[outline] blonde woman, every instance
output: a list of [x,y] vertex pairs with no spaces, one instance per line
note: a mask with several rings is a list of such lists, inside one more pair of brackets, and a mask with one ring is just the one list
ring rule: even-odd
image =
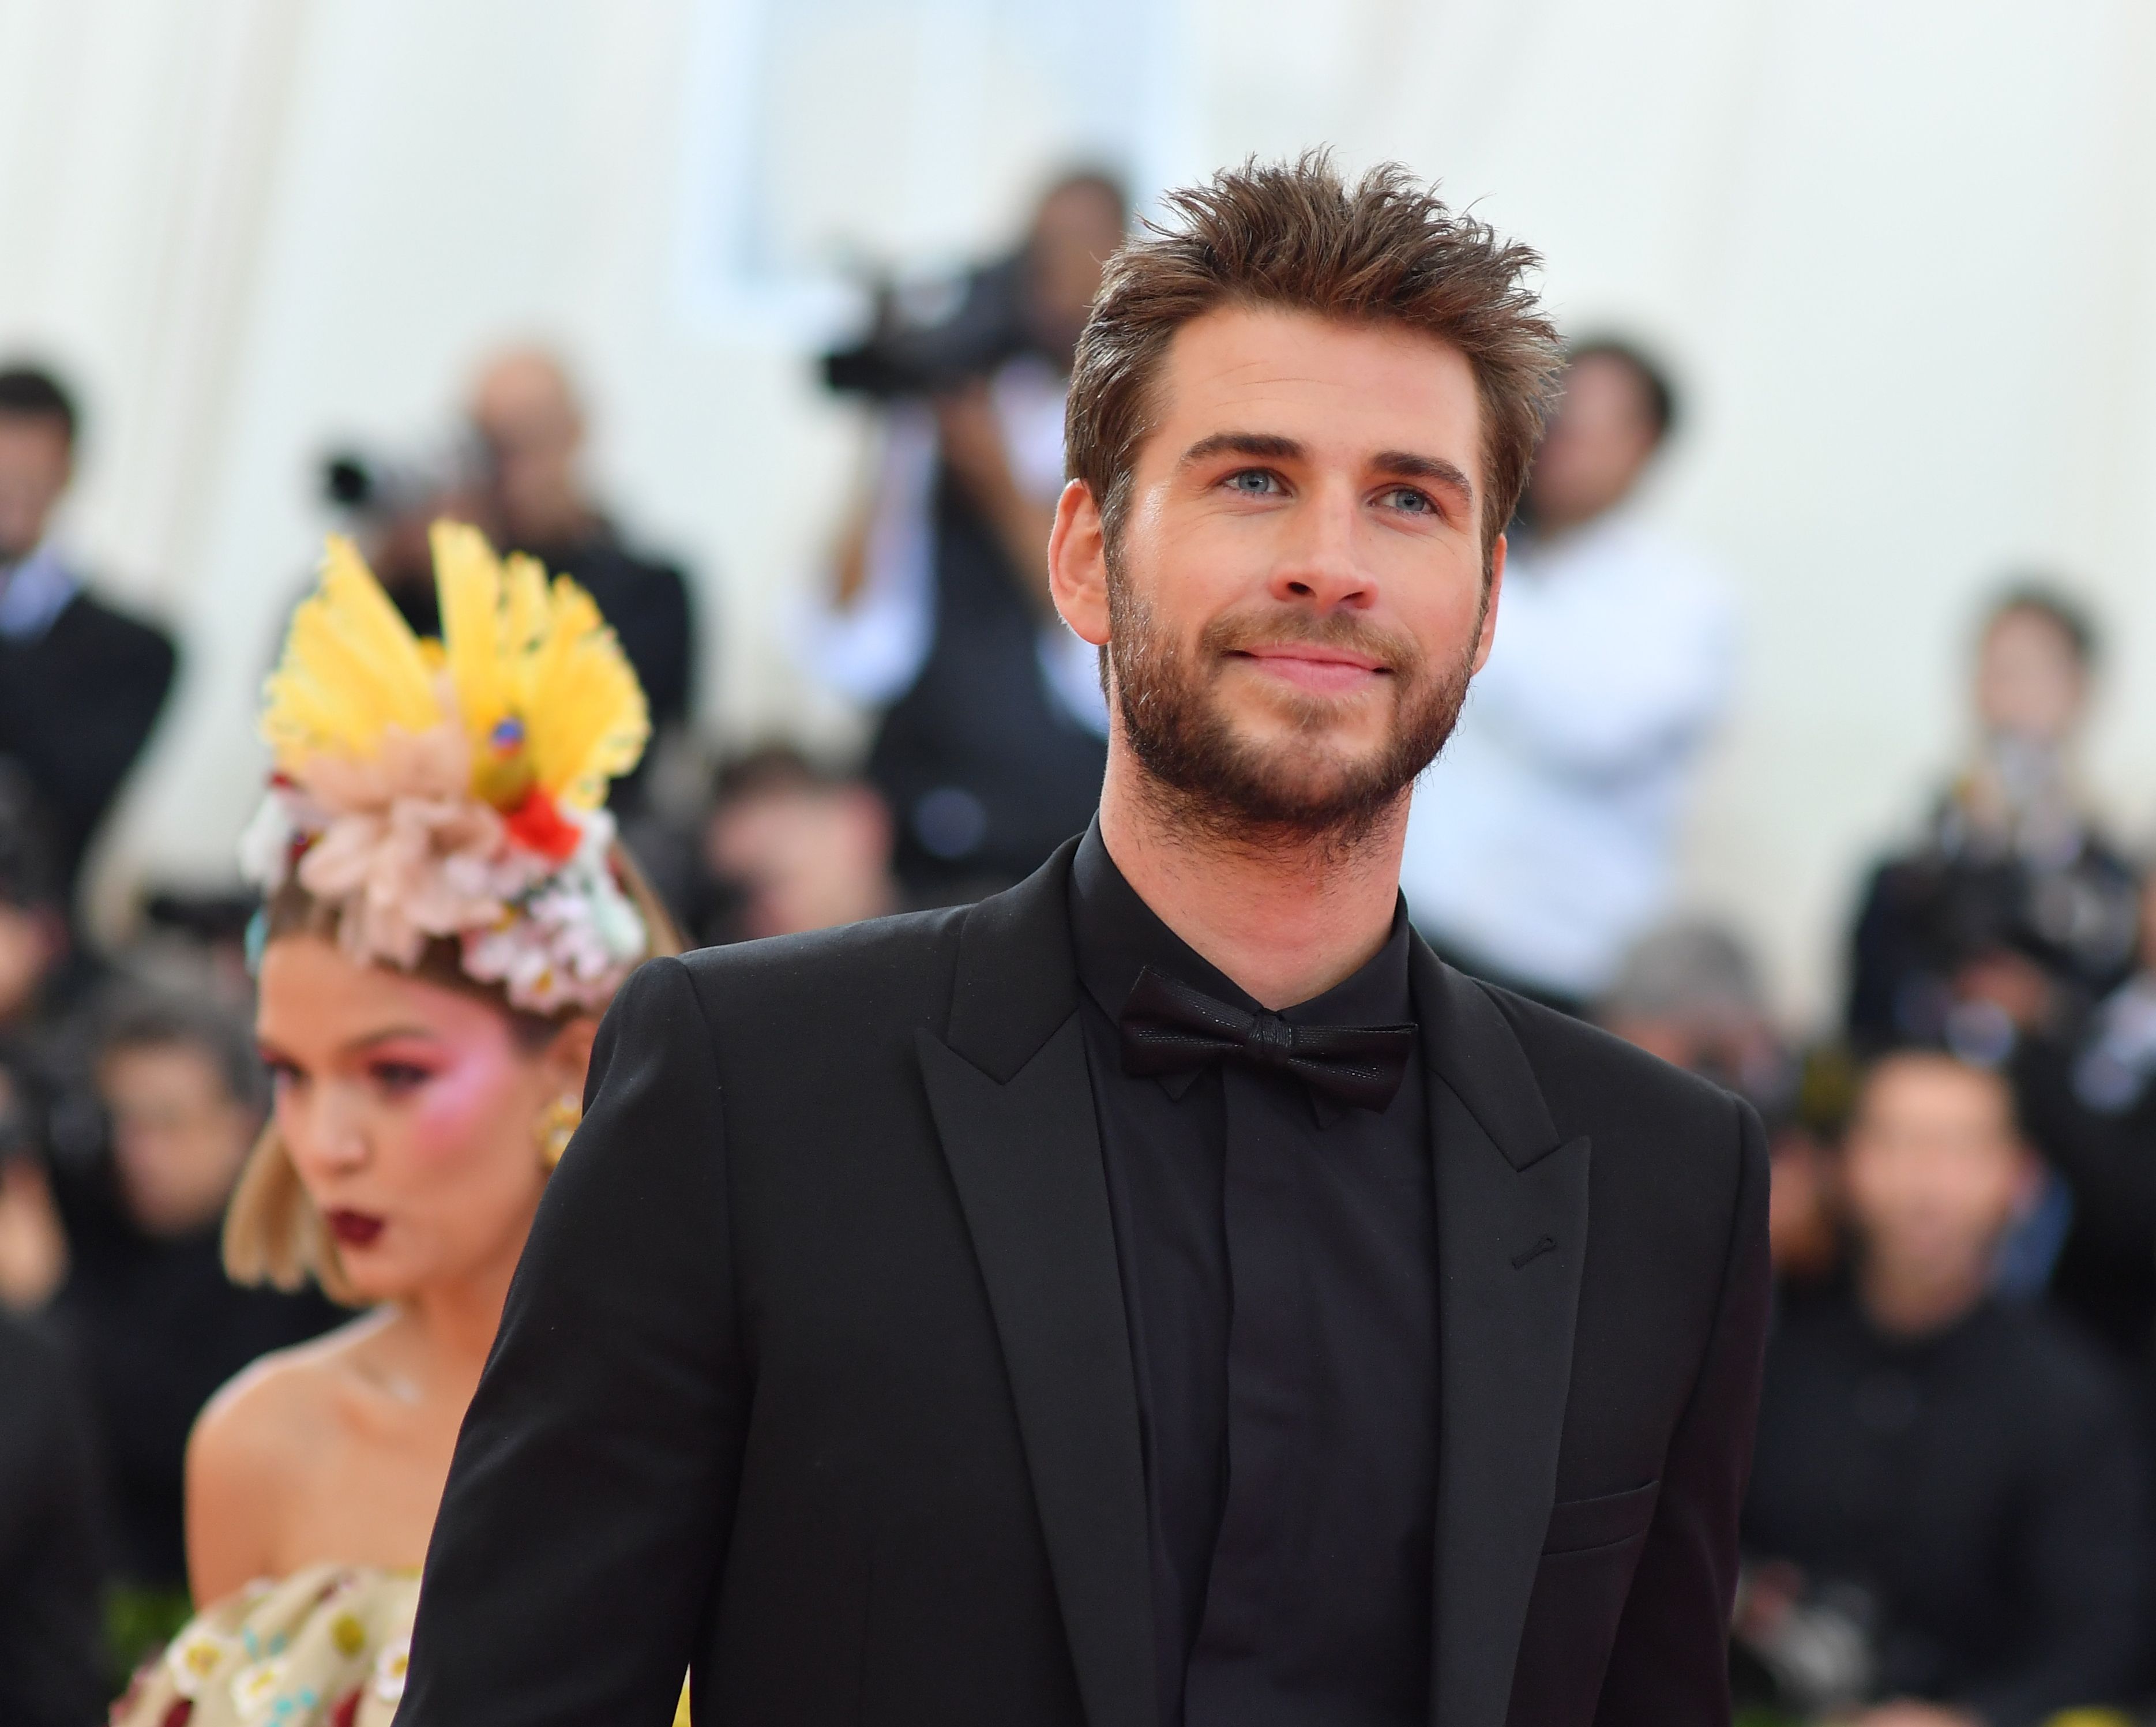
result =
[[222,1391],[198,1422],[188,1458],[188,1560],[198,1615],[115,1711],[122,1727],[371,1727],[394,1715],[418,1575],[454,1444],[539,1197],[575,1126],[597,1017],[635,963],[679,944],[614,839],[603,803],[608,782],[634,766],[648,731],[643,696],[588,596],[522,559],[499,563],[475,531],[444,523],[433,535],[445,640],[417,641],[349,546],[332,542],[320,592],[300,607],[264,716],[278,772],[243,860],[266,893],[259,931],[258,1035],[275,1081],[275,1108],[227,1219],[226,1262],[235,1278],[295,1287],[308,1277],[363,1314],[326,1339],[262,1359]]

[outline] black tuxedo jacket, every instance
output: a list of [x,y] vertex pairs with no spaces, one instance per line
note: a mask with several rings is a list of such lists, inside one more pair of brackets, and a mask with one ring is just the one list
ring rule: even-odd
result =
[[[1144,1493],[1134,1379],[1081,1025],[1067,913],[1068,846],[1026,883],[981,904],[651,963],[607,1016],[593,1061],[587,1120],[547,1192],[458,1450],[428,1561],[402,1727],[667,1723],[686,1669],[701,1723],[1149,1727],[1157,1716]],[[1440,1278],[1441,1391],[1431,1719],[1435,1727],[1687,1726],[1727,1720],[1724,1638],[1766,1313],[1766,1161],[1757,1119],[1729,1097],[1590,1030],[1452,972],[1417,944],[1412,979],[1430,1078]]]

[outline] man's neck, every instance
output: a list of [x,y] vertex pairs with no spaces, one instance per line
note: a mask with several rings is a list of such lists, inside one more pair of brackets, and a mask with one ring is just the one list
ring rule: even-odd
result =
[[1392,929],[1408,809],[1407,794],[1365,834],[1346,846],[1322,840],[1274,843],[1222,836],[1199,823],[1179,823],[1125,749],[1112,748],[1101,804],[1101,837],[1112,860],[1138,896],[1183,941],[1260,1004],[1276,1010],[1315,998],[1353,974],[1382,948]]
[[600,535],[602,519],[596,511],[578,500],[565,500],[547,511],[533,512],[528,520],[518,524],[509,537],[520,545],[558,553],[578,550]]

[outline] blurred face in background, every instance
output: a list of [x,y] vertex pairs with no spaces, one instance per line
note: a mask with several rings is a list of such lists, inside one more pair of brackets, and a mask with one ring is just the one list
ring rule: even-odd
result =
[[124,1046],[107,1052],[98,1067],[98,1087],[110,1120],[116,1169],[126,1210],[142,1231],[155,1237],[177,1237],[209,1227],[219,1219],[260,1124],[253,1109],[231,1092],[216,1054],[198,1045],[171,1043]]
[[1050,347],[1062,352],[1074,347],[1101,282],[1103,265],[1125,239],[1125,215],[1121,202],[1106,186],[1081,180],[1055,189],[1045,199],[1035,216],[1027,252],[1032,317],[1038,336]]
[[2065,744],[2078,729],[2087,706],[2087,671],[2071,639],[2054,619],[2032,608],[2012,608],[1999,614],[1987,628],[1979,648],[1974,697],[1979,722],[1988,737],[2016,738],[2053,748]]
[[257,1032],[275,1086],[274,1118],[295,1169],[336,1244],[341,1266],[361,1295],[373,1301],[408,1298],[432,1287],[507,1274],[521,1249],[547,1177],[540,1146],[542,1113],[554,1099],[580,1097],[593,1025],[574,1021],[542,1048],[530,1047],[504,1008],[476,994],[348,959],[331,940],[295,933],[271,941],[262,962]]
[[1059,606],[1081,638],[1109,643],[1116,738],[1188,820],[1289,835],[1351,833],[1394,804],[1452,729],[1471,675],[1487,654],[1503,542],[1491,548],[1488,589],[1480,517],[1481,411],[1474,373],[1457,349],[1399,326],[1346,324],[1293,311],[1228,307],[1199,316],[1176,332],[1153,388],[1153,426],[1137,450],[1118,544],[1103,547],[1086,524],[1098,520],[1082,484],[1067,489],[1051,553]]
[[488,459],[487,506],[501,538],[512,546],[547,547],[573,542],[589,530],[589,510],[583,495],[578,466],[584,439],[583,417],[567,377],[557,361],[538,351],[518,351],[501,356],[483,370],[474,391],[470,415]]
[[880,916],[896,907],[890,868],[893,837],[889,812],[874,790],[860,784],[830,785],[807,779],[753,789],[721,804],[711,817],[706,835],[706,862],[714,875],[738,890],[743,897],[739,933],[744,939],[801,933]]
[[1553,532],[1582,525],[1620,503],[1633,489],[1659,445],[1661,436],[1646,386],[1631,364],[1613,354],[1590,354],[1573,363],[1565,374],[1562,398],[1537,453],[1528,486],[1528,498],[1537,527]]
[[1861,1242],[1867,1278],[1914,1296],[1963,1294],[1972,1303],[1984,1286],[1995,1245],[2033,1192],[2035,1168],[2018,1133],[2008,1087],[2001,1077],[1942,1055],[1912,1054],[1889,1056],[1875,1067],[1862,1089],[1845,1143],[1842,1186],[1847,1212]]
[[72,472],[72,445],[65,424],[51,415],[0,413],[0,563],[14,563],[35,548],[45,535],[51,515],[68,486]]

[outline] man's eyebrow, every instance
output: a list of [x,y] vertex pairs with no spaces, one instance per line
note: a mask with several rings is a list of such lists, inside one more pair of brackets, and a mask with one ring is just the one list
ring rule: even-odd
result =
[[1467,475],[1455,463],[1440,458],[1406,451],[1383,451],[1373,457],[1372,466],[1383,473],[1396,477],[1423,480],[1456,491],[1464,499],[1471,502],[1475,490]]
[[1250,433],[1225,432],[1213,434],[1190,446],[1179,459],[1178,466],[1187,467],[1223,454],[1233,454],[1260,459],[1296,460],[1304,456],[1304,448],[1297,440],[1281,435]]
[[[1223,431],[1207,436],[1189,447],[1179,460],[1178,466],[1188,467],[1222,455],[1235,455],[1261,460],[1295,460],[1306,456],[1306,449],[1298,440],[1279,434]],[[1464,501],[1472,501],[1475,491],[1471,479],[1457,465],[1441,458],[1408,451],[1388,450],[1372,457],[1371,465],[1376,470],[1395,477],[1421,480],[1456,492]]]

